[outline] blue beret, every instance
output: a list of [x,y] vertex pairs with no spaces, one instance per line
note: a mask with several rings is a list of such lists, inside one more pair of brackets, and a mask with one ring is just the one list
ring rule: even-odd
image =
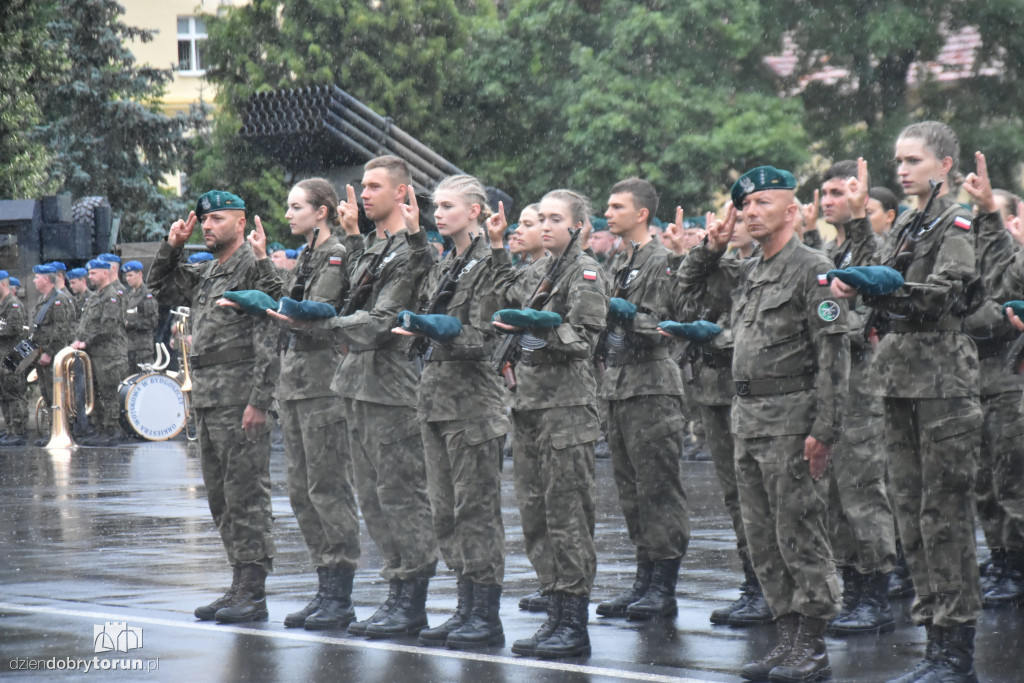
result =
[[191,254],[188,258],[188,263],[195,264],[209,261],[214,259],[213,253],[207,252],[196,252],[198,253]]
[[9,280],[10,280],[10,284],[15,287],[20,287],[21,284],[19,279],[15,277],[10,277]]
[[286,248],[285,253],[286,258],[290,259],[294,259],[297,258],[297,253],[295,249],[287,249]]
[[106,270],[112,268],[112,263],[107,261],[96,258],[89,261],[86,265],[88,270],[97,269]]
[[195,212],[198,218],[200,218],[207,213],[222,210],[240,210],[244,211],[246,208],[244,201],[236,195],[225,191],[216,190],[212,190],[202,195],[201,195],[197,201]]
[[55,267],[50,264],[41,264],[33,267],[33,274],[53,274],[57,272]]
[[103,253],[95,257],[99,260],[107,262],[121,264],[121,258],[115,254],[111,253]]
[[9,279],[10,275],[9,274],[6,270],[0,270],[0,280]]
[[136,260],[132,260],[127,262],[122,265],[122,271],[126,273],[140,271],[142,271],[144,267],[142,263]]
[[770,166],[761,166],[750,170],[742,175],[731,188],[731,197],[736,208],[742,208],[743,199],[748,195],[765,190],[796,189],[796,180],[791,172]]
[[57,271],[64,272],[66,273],[67,269],[66,265],[62,262],[54,261],[49,264],[55,267]]
[[87,277],[87,269],[78,267],[72,269],[67,272],[67,279],[76,279],[83,278]]

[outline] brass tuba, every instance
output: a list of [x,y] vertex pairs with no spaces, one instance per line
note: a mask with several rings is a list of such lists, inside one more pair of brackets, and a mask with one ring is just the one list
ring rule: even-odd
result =
[[74,403],[74,390],[75,362],[80,359],[84,368],[85,376],[86,396],[85,415],[91,414],[94,406],[93,371],[90,357],[83,351],[65,347],[58,352],[53,360],[53,391],[54,403],[50,410],[51,422],[51,437],[45,448],[74,448],[76,445],[72,437],[69,420],[78,415],[78,408]]
[[196,441],[198,437],[196,430],[197,426],[197,420],[191,400],[192,382],[189,359],[189,348],[188,341],[190,308],[185,306],[178,306],[170,312],[176,317],[172,330],[172,335],[176,337],[179,360],[180,373],[166,373],[175,378],[181,386],[182,392],[186,394],[189,409],[186,427],[186,436],[189,441]]

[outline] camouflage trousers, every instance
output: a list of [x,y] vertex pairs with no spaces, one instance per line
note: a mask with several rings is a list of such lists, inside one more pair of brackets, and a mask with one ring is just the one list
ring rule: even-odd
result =
[[508,418],[500,417],[467,420],[422,422],[421,430],[426,462],[428,489],[433,515],[434,528],[441,554],[447,566],[460,576],[483,585],[501,585],[504,577],[504,530],[501,513],[501,465],[504,437],[509,430]]
[[118,385],[128,374],[126,357],[91,356],[93,375],[94,401],[94,410],[90,417],[90,422],[103,432],[119,434],[122,430],[119,423],[120,411],[118,392]]
[[28,416],[28,408],[26,394],[27,387],[24,374],[16,374],[0,367],[0,408],[2,408],[6,431],[9,435],[25,435]]
[[271,485],[269,468],[270,452],[269,430],[253,442],[248,441],[242,427],[244,405],[227,407],[197,408],[197,431],[203,477],[208,501],[214,522],[221,536],[230,564],[260,563],[268,572],[272,569],[272,561],[275,551],[272,535]]
[[978,515],[989,549],[1000,548],[1013,551],[1024,551],[1024,412],[1022,408],[1022,392],[1012,391],[980,398],[984,417],[981,446],[976,485]]
[[347,435],[342,399],[335,396],[279,401],[279,408],[287,460],[287,476],[289,500],[310,555],[313,566],[355,570],[360,556],[358,512],[353,481],[353,466],[346,443]]
[[808,617],[830,619],[838,614],[841,592],[835,570],[830,542],[826,529],[828,480],[826,475],[816,482],[811,478],[808,464],[804,459],[804,435],[790,435],[758,438],[735,437],[735,455],[738,490],[750,558],[769,606],[776,617],[795,612]]
[[746,534],[744,528],[737,483],[734,441],[731,429],[731,405],[700,405],[702,420],[706,433],[707,443],[722,492],[724,503],[729,514],[737,541],[737,549],[741,557],[749,559]]
[[891,474],[896,495],[896,513],[902,543],[917,593],[912,609],[912,617],[917,624],[932,623],[946,628],[975,620],[982,609],[976,552],[974,488],[982,423],[982,413],[977,396],[941,399],[913,399],[885,398],[886,440],[889,449]]
[[381,571],[382,578],[404,580],[435,575],[437,560],[437,543],[433,528],[431,508],[428,496],[424,458],[419,421],[414,408],[373,403],[345,398],[345,410],[349,433],[349,444],[355,471],[359,503],[368,532],[383,557],[384,565]]
[[680,396],[654,395],[609,401],[608,438],[615,481],[629,536],[637,551],[637,559],[655,561],[682,557],[686,551],[690,536],[688,505],[683,485],[681,455],[685,424]]
[[515,486],[527,554],[538,576],[543,594],[560,591],[575,595],[590,595],[596,571],[596,552],[594,544],[596,484],[594,470],[594,446],[599,434],[599,420],[595,405],[586,405],[534,410],[513,410],[513,449]]
[[[829,470],[829,531],[837,565],[854,567],[861,575],[875,572],[890,573],[895,567],[895,530],[892,506],[886,487],[888,455],[884,439],[884,421],[879,399],[856,394],[850,396],[860,404],[858,411],[851,403],[845,426],[835,447]],[[875,407],[877,412],[863,409]]]

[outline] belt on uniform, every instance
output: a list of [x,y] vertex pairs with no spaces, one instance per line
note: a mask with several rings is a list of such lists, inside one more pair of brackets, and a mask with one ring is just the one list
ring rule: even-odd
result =
[[610,367],[618,367],[643,363],[658,360],[668,359],[670,355],[668,347],[656,347],[648,349],[618,350],[608,353],[606,359],[606,365]]
[[199,368],[234,362],[254,357],[255,352],[254,347],[250,345],[249,346],[235,347],[202,354],[194,355],[189,355],[189,362],[193,368]]
[[897,334],[906,333],[922,332],[945,331],[960,331],[962,327],[962,321],[958,318],[946,318],[937,322],[922,322],[903,320],[893,320],[891,323],[890,331]]
[[295,336],[292,348],[298,352],[309,351],[324,350],[333,348],[335,344],[333,340],[327,339],[317,339],[301,336]]
[[742,397],[754,397],[785,394],[811,389],[815,387],[815,375],[810,374],[799,376],[752,380],[735,380],[736,395]]

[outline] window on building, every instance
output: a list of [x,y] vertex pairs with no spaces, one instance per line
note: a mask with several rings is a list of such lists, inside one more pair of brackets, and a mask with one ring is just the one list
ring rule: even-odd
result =
[[205,23],[201,18],[193,17],[177,17],[178,65],[177,69],[179,73],[194,74],[201,74],[205,72],[205,42],[208,38]]

